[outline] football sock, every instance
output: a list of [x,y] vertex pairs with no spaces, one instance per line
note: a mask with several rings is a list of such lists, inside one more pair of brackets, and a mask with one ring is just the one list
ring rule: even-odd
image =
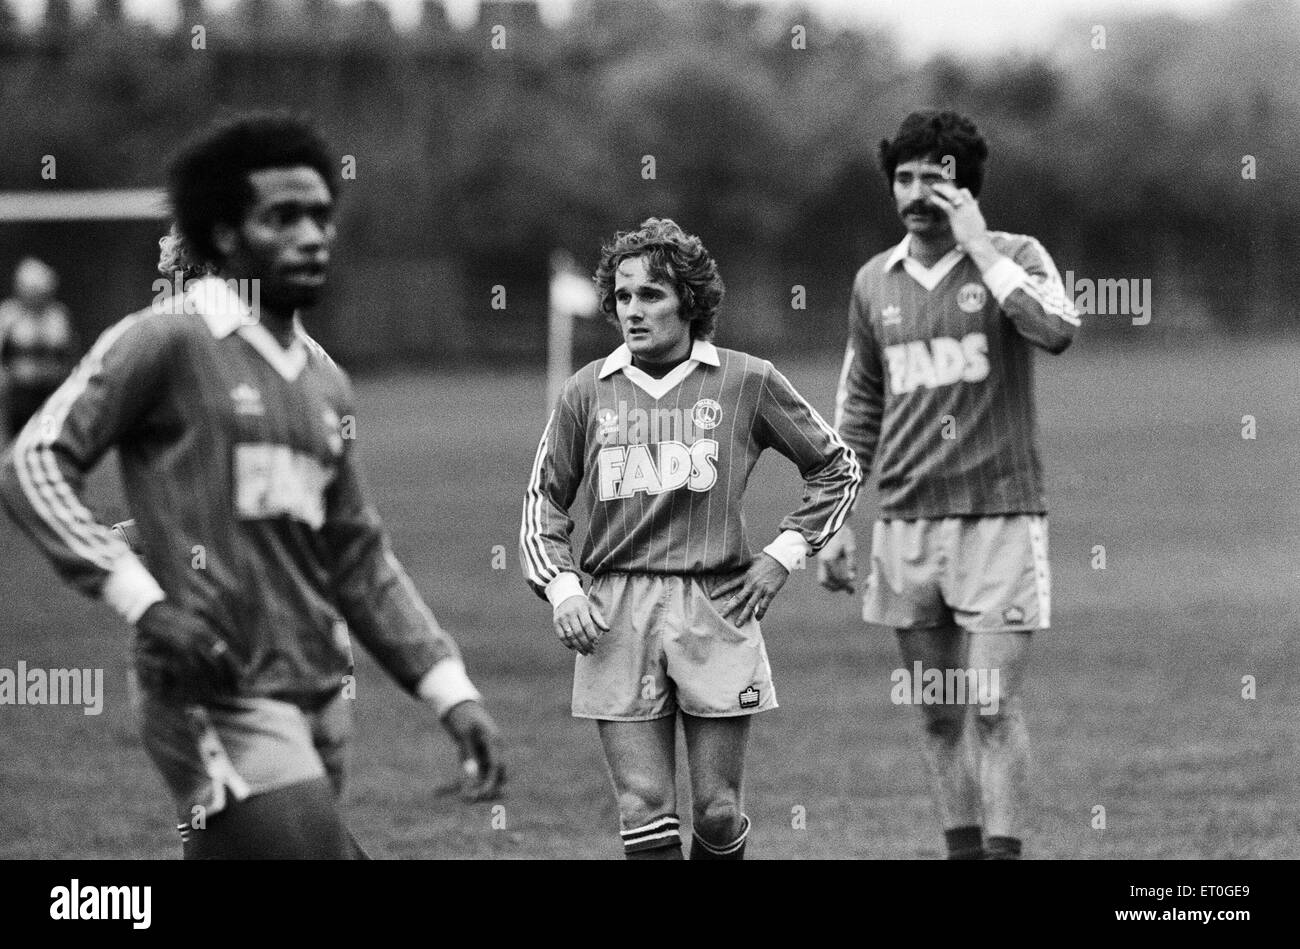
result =
[[693,834],[693,838],[690,855],[690,860],[743,860],[747,838],[751,824],[747,815],[741,814],[741,830],[736,838],[730,842],[722,845],[712,844],[702,838],[697,832]]
[[1019,838],[1007,836],[990,836],[987,840],[985,847],[985,859],[1017,860],[1021,858],[1022,842]]
[[948,860],[975,860],[984,858],[985,852],[982,842],[982,829],[977,825],[968,825],[945,830],[944,835],[948,851]]
[[620,831],[626,859],[671,860],[682,860],[679,820],[676,814],[662,816],[638,827]]

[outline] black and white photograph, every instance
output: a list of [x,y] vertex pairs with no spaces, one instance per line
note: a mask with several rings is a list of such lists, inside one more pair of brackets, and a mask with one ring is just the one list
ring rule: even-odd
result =
[[[1143,865],[1089,904],[1115,928],[1158,919],[1234,928],[1251,920],[1251,887],[1233,867],[1300,859],[1300,311],[1300,4],[1284,0],[0,0],[0,860],[38,861],[61,882],[33,912],[52,921],[114,919],[149,928],[146,894],[58,871],[130,861],[893,861],[1027,861]],[[982,887],[1006,869],[952,875]]]

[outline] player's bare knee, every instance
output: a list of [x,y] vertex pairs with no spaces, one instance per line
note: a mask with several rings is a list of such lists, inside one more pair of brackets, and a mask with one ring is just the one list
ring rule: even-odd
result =
[[728,841],[735,837],[741,825],[741,811],[738,792],[733,789],[720,790],[693,802],[694,830],[708,841]]
[[1004,740],[1024,724],[1019,697],[1000,694],[996,691],[983,696],[974,716],[977,730],[981,740]]
[[922,706],[922,712],[924,727],[927,737],[947,744],[954,745],[960,742],[965,727],[966,711],[965,706],[939,705]]
[[674,811],[668,795],[659,788],[649,784],[632,788],[627,788],[620,791],[617,796],[618,805],[622,826],[626,829],[642,826],[654,819]]

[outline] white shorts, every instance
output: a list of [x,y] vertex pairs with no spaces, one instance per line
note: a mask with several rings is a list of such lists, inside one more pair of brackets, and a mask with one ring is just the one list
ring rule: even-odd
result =
[[726,717],[747,715],[777,707],[770,667],[759,623],[753,617],[741,628],[719,615],[726,599],[716,599],[708,592],[727,578],[719,577],[609,573],[594,578],[588,596],[610,625],[590,655],[576,657],[572,709],[574,717],[621,721],[644,721],[675,715],[678,710],[697,717]]
[[1047,629],[1050,625],[1050,576],[1045,515],[1021,515],[877,521],[873,530],[870,574],[864,596],[863,619],[868,622],[900,629],[957,625],[974,633]]

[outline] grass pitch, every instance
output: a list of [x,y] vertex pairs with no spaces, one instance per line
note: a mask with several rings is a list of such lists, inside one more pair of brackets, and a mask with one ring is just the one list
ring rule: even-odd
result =
[[[1040,422],[1048,476],[1055,627],[1035,642],[1026,699],[1033,749],[1027,856],[1043,858],[1297,858],[1296,831],[1300,585],[1295,553],[1300,511],[1300,431],[1293,408],[1300,345],[1275,341],[1121,350],[1091,346],[1086,338],[1063,356],[1038,358]],[[368,479],[399,554],[444,625],[454,632],[508,739],[509,793],[502,805],[463,805],[438,789],[456,778],[455,754],[432,715],[399,692],[367,656],[359,659],[355,749],[344,811],[355,834],[375,857],[619,858],[616,816],[593,725],[567,716],[572,660],[549,630],[549,607],[525,588],[515,555],[522,493],[545,416],[543,375],[408,374],[361,380],[358,442]],[[811,569],[793,576],[763,622],[782,708],[758,717],[751,745],[747,792],[752,858],[938,857],[942,844],[916,753],[920,716],[889,701],[890,672],[899,665],[891,635],[862,625],[856,599],[822,593]],[[176,857],[180,850],[167,797],[136,738],[125,691],[128,632],[107,609],[65,589],[7,519],[0,526],[0,667],[103,667],[107,700],[99,717],[68,707],[0,706],[0,857]],[[794,466],[770,452],[756,470],[746,507],[753,546],[764,544],[801,489]],[[824,414],[830,416],[838,358],[777,364]],[[91,480],[91,495],[106,517],[126,516],[110,463]],[[854,519],[865,559],[875,495],[871,488]],[[1254,676],[1257,698],[1242,698],[1244,676]],[[1242,438],[1244,416],[1255,417],[1256,438]],[[1105,808],[1105,830],[1094,827],[1097,806]],[[1092,566],[1104,546],[1106,569]]]

